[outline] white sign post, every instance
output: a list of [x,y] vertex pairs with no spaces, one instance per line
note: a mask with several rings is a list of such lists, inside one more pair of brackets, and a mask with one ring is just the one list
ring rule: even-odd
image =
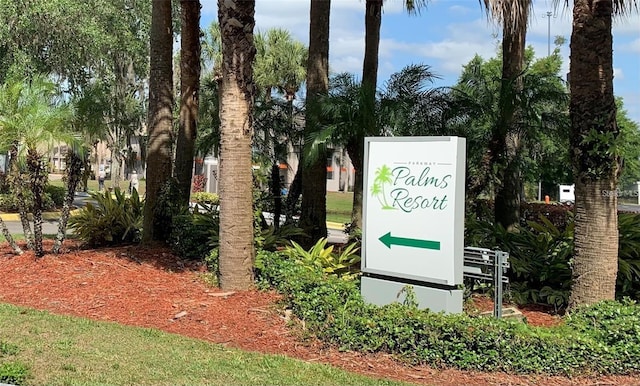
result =
[[365,139],[364,198],[363,223],[362,292],[366,300],[378,304],[384,304],[398,300],[397,294],[407,283],[412,285],[420,305],[435,311],[462,312],[462,291],[456,287],[462,284],[463,272],[465,176],[465,139],[456,137],[373,137]]

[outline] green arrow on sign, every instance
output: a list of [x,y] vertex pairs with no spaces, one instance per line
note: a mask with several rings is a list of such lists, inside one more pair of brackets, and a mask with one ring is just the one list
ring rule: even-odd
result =
[[407,238],[397,237],[392,236],[390,231],[378,239],[389,248],[391,248],[391,245],[395,245],[436,250],[440,250],[440,241],[424,240]]

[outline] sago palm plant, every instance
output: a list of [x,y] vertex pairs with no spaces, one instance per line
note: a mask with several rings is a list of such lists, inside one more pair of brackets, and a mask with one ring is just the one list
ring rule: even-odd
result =
[[41,74],[32,78],[10,79],[0,89],[0,144],[10,147],[13,159],[11,171],[14,190],[18,198],[20,208],[26,208],[22,194],[24,187],[21,182],[20,169],[17,161],[25,156],[26,171],[29,183],[28,187],[34,196],[33,219],[34,225],[32,241],[30,237],[30,229],[24,209],[20,213],[29,246],[33,246],[36,256],[40,257],[44,255],[42,243],[42,216],[44,191],[48,178],[46,163],[46,152],[55,145],[64,143],[70,145],[77,142],[70,129],[73,112],[70,106],[59,98],[55,85]]

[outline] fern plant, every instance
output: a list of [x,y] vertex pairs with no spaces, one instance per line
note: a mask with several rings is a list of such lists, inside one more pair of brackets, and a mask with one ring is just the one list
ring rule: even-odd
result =
[[326,274],[336,276],[347,279],[354,279],[359,273],[359,265],[361,258],[356,253],[359,248],[354,244],[350,244],[339,253],[335,253],[333,244],[327,247],[327,238],[321,238],[318,242],[307,251],[297,243],[292,240],[291,245],[284,250],[284,254],[311,269],[317,267],[321,268]]
[[69,219],[68,228],[73,231],[74,235],[88,245],[95,246],[113,245],[138,241],[141,234],[144,203],[135,190],[128,198],[120,189],[116,188],[113,193],[91,193],[92,200],[88,201],[85,207]]

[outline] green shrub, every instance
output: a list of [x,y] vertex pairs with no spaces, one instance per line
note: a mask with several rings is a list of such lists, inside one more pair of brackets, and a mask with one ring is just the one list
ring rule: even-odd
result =
[[205,258],[213,248],[217,247],[219,234],[219,215],[218,211],[205,205],[203,209],[197,208],[192,212],[187,210],[173,218],[172,228],[169,242],[174,253],[186,259],[201,260]]
[[194,192],[196,193],[192,193],[191,198],[192,201],[199,204],[218,205],[219,205],[219,197],[217,194],[208,192]]
[[274,251],[280,248],[292,246],[291,241],[294,238],[304,236],[306,235],[302,229],[293,224],[286,224],[281,226],[276,230],[274,226],[272,225],[266,228],[260,230],[255,238],[256,249],[262,249],[270,251]]
[[62,207],[66,194],[66,187],[62,187],[53,185],[47,185],[45,189],[45,194],[49,196],[52,201],[54,206],[58,208]]
[[619,258],[617,282],[616,294],[619,299],[626,297],[630,297],[634,299],[640,299],[640,214],[634,213],[620,213],[618,217],[619,241]]
[[546,328],[532,327],[520,322],[510,320],[435,313],[396,303],[382,307],[366,304],[360,295],[357,281],[347,281],[325,274],[319,266],[305,266],[279,253],[260,251],[256,263],[257,276],[261,286],[269,285],[275,287],[284,297],[286,304],[311,332],[326,342],[336,345],[345,350],[355,350],[367,352],[384,352],[399,356],[412,363],[425,363],[429,365],[483,371],[503,371],[513,373],[581,374],[602,373],[637,373],[640,369],[638,351],[640,335],[637,305],[613,303],[596,306],[597,313],[607,315],[594,324],[593,308],[574,315],[566,327]]
[[620,360],[615,372],[640,371],[640,306],[634,301],[625,299],[621,302],[613,301],[606,301],[590,306],[582,307],[568,315],[566,323],[568,329],[579,332],[593,339],[601,345],[605,347]]
[[[18,202],[16,197],[12,192],[7,194],[0,194],[0,211],[12,213],[18,213]],[[26,209],[27,213],[33,212],[33,193],[29,190],[25,190],[24,194]],[[50,210],[56,207],[52,199],[50,194],[46,193],[43,196],[43,210]]]
[[114,194],[107,193],[91,193],[93,203],[89,201],[76,215],[70,217],[68,226],[78,238],[88,245],[95,246],[114,245],[139,241],[141,235],[144,203],[135,190],[129,198],[119,189],[115,189]]

